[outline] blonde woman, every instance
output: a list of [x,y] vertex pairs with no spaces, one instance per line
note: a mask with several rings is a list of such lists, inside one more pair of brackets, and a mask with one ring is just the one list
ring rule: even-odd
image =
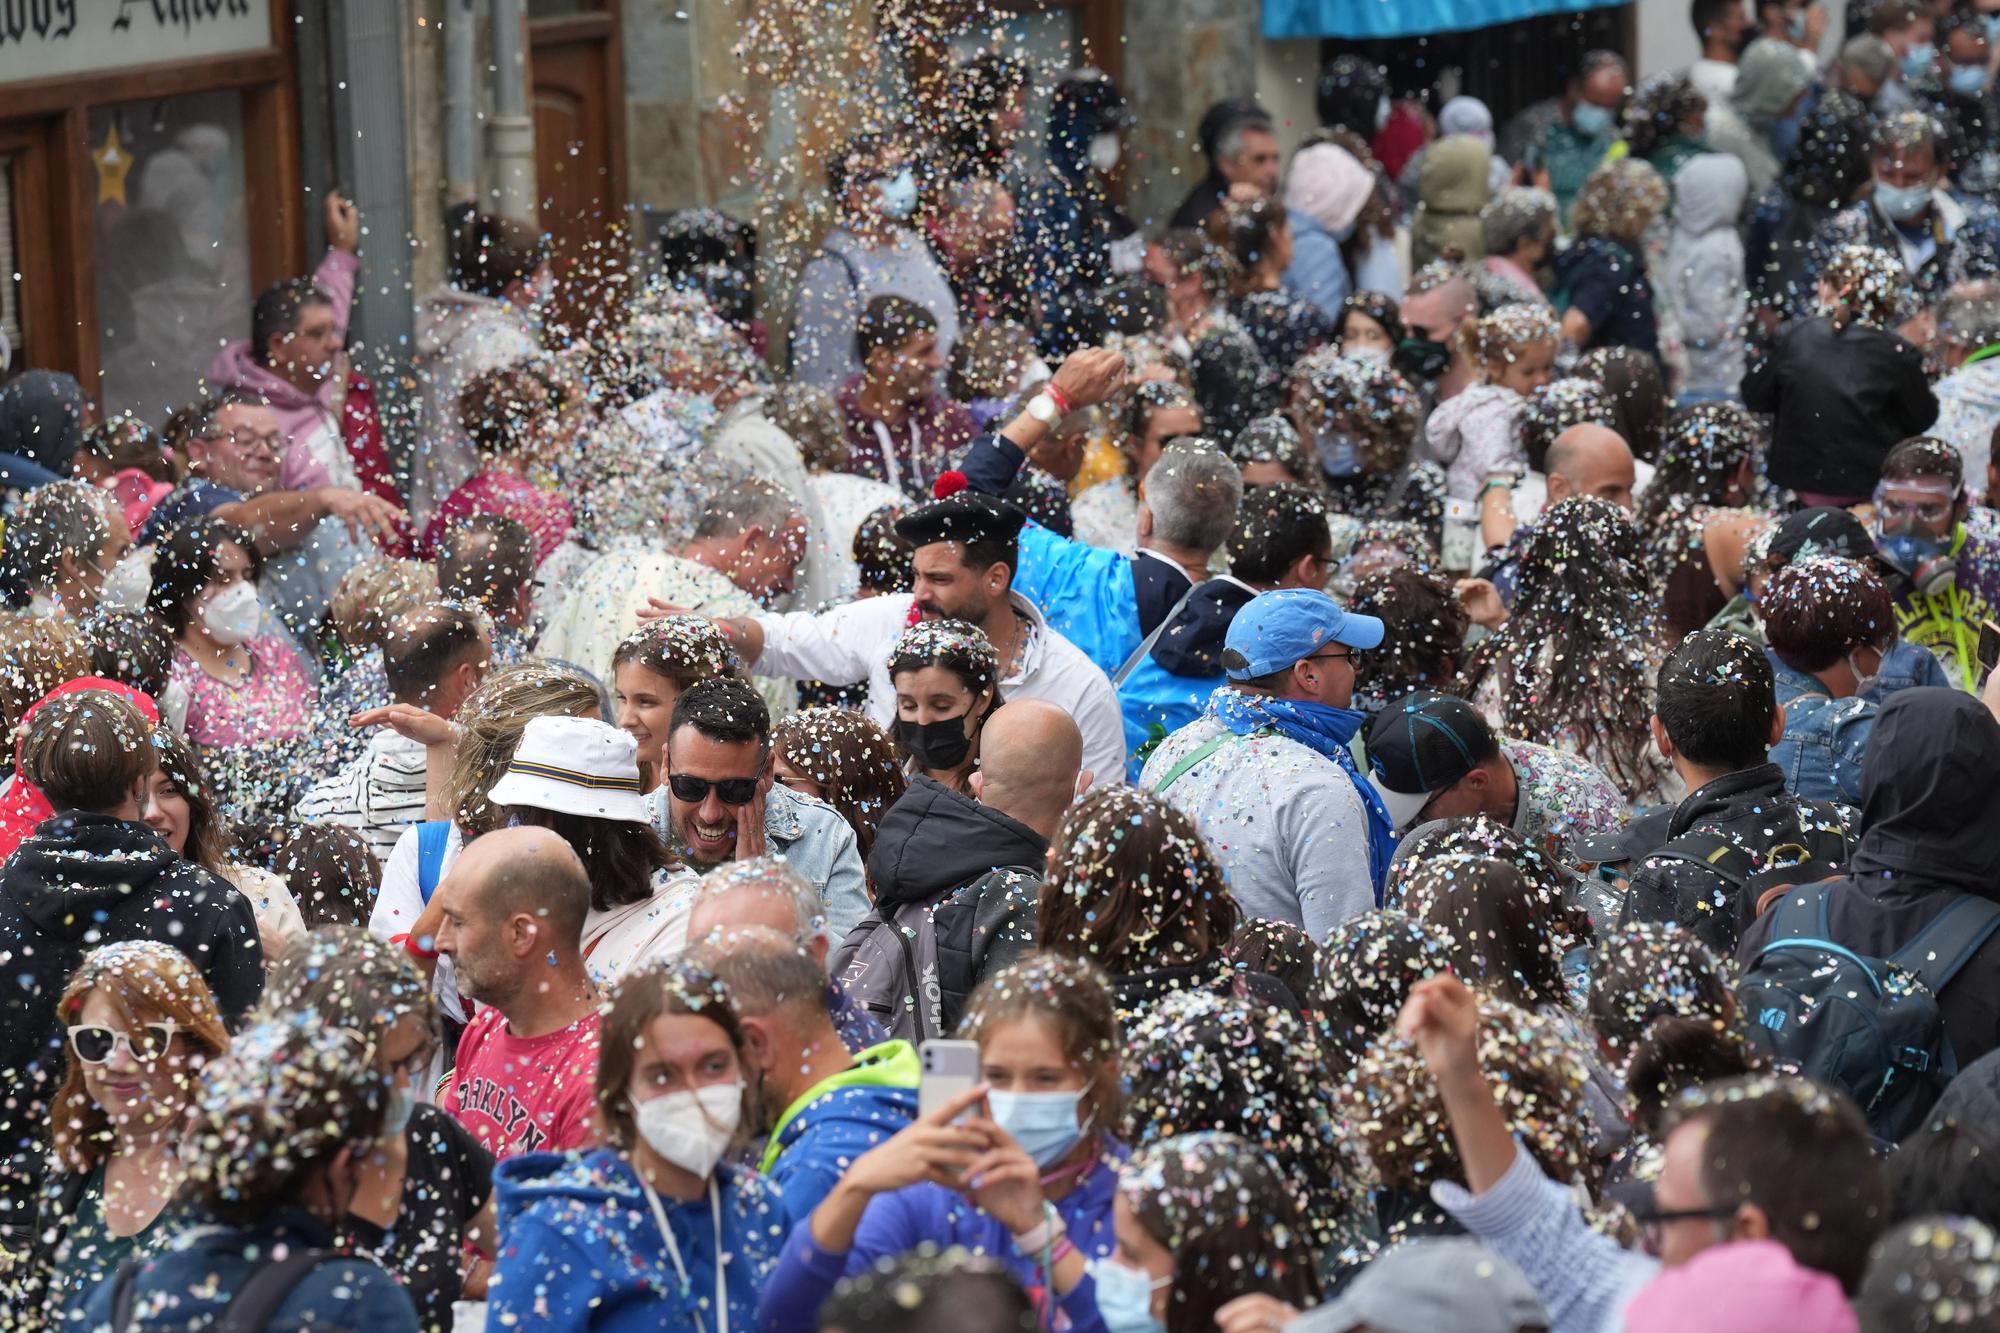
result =
[[175,1229],[165,1219],[184,1174],[181,1152],[185,1115],[200,1067],[227,1049],[229,1040],[216,1000],[197,967],[175,947],[156,941],[129,941],[103,946],[85,957],[56,1007],[65,1035],[66,1071],[50,1111],[50,1171],[43,1184],[27,1263],[4,1304],[15,1310],[44,1309],[55,1327],[79,1320],[92,1291],[128,1258],[152,1254]]

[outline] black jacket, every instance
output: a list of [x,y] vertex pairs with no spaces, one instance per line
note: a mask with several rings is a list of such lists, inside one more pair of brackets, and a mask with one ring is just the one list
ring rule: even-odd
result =
[[1754,357],[1742,385],[1743,401],[1752,410],[1776,415],[1768,472],[1773,481],[1787,488],[1843,497],[1868,495],[1878,480],[1882,460],[1895,443],[1930,429],[1939,412],[1918,349],[1892,332],[1853,325],[1836,332],[1827,316],[1817,316],[1785,326],[1765,356]]
[[1221,675],[1224,670],[1221,659],[1227,632],[1236,613],[1256,596],[1255,590],[1236,580],[1227,577],[1210,579],[1195,588],[1191,597],[1155,643],[1150,655],[1160,668],[1175,676],[1198,678]]
[[234,1024],[257,1002],[264,984],[263,953],[250,902],[229,883],[177,855],[147,826],[100,814],[66,812],[43,822],[0,868],[0,952],[8,984],[0,988],[0,1080],[12,1094],[0,1103],[0,1223],[12,1222],[14,1204],[33,1206],[13,1168],[26,1157],[30,1176],[46,1142],[45,1102],[62,1080],[66,1066],[63,1028],[55,1008],[84,954],[105,944],[151,939],[171,944],[190,957],[204,974],[226,1019]]
[[[1866,957],[1885,958],[1908,943],[1962,893],[2000,899],[2000,726],[1975,697],[1952,689],[1919,687],[1896,692],[1879,712],[1863,760],[1860,830],[1846,877],[1835,884],[1828,900],[1829,939]],[[1937,997],[1943,1020],[1960,1068],[2000,1046],[2000,933],[1994,934]],[[1770,913],[1746,928],[1738,956],[1746,960],[1770,939]]]
[[[1784,769],[1769,763],[1716,778],[1690,794],[1675,809],[1660,845],[1696,832],[1718,835],[1749,853],[1758,872],[1774,859],[1799,860],[1795,854],[1773,859],[1772,851],[1789,845],[1803,848],[1826,867],[1810,875],[1815,880],[1846,864],[1850,833],[1845,812],[1833,803],[1799,800],[1786,793]],[[1657,854],[1646,855],[1633,870],[1624,919],[1677,922],[1725,957],[1734,953],[1744,922],[1754,917],[1755,899],[1718,870],[1699,862]]]
[[966,997],[984,976],[1012,963],[1035,947],[1039,895],[1048,844],[1037,832],[920,774],[884,816],[867,862],[878,896],[873,916],[888,920],[899,907],[914,903],[931,909],[938,951],[940,1008],[945,1032],[954,1030]]

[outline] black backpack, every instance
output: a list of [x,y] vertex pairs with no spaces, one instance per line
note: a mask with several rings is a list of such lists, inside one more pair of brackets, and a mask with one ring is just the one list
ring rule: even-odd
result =
[[2000,925],[2000,903],[1962,894],[1901,949],[1886,959],[1867,958],[1829,939],[1828,898],[1845,880],[1815,883],[1783,896],[1773,908],[1773,937],[1749,961],[1736,993],[1754,1040],[1807,1077],[1850,1094],[1879,1138],[1896,1142],[1918,1126],[1957,1069],[1936,998]]
[[828,968],[851,1000],[881,1021],[892,1037],[917,1043],[953,1032],[966,997],[984,974],[1032,947],[1040,873],[1025,867],[1007,867],[990,872],[933,902],[907,901],[884,911],[878,902],[833,952]]
[[[1738,934],[1757,917],[1759,903],[1775,889],[1813,883],[1840,874],[1851,848],[1847,837],[1839,831],[1838,822],[1817,818],[1799,833],[1803,841],[1781,843],[1766,850],[1761,857],[1719,833],[1697,829],[1681,834],[1647,855],[1646,859],[1663,858],[1699,865],[1729,884],[1736,892],[1736,917]],[[1822,803],[1801,801],[1801,812],[1817,816]]]
[[[280,1258],[269,1258],[252,1268],[211,1327],[214,1333],[263,1333],[299,1283],[319,1265],[330,1260],[352,1259],[328,1248],[294,1248]],[[122,1262],[114,1277],[111,1327],[112,1333],[125,1333],[137,1327],[134,1317],[137,1300],[136,1275],[147,1259],[133,1258]]]

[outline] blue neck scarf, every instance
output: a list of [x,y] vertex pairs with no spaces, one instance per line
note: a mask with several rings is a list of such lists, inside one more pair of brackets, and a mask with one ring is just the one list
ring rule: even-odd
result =
[[1274,732],[1309,748],[1338,764],[1361,798],[1367,816],[1371,878],[1376,902],[1380,905],[1384,878],[1397,842],[1391,818],[1372,784],[1358,771],[1348,746],[1368,718],[1363,712],[1313,702],[1247,694],[1226,685],[1212,692],[1209,712],[1235,735],[1248,735],[1259,730]]

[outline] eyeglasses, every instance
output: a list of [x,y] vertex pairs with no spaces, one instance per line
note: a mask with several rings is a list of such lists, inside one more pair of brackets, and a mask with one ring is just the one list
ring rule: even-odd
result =
[[72,1025],[67,1030],[71,1045],[78,1059],[85,1064],[95,1066],[104,1064],[121,1044],[132,1059],[143,1064],[152,1064],[167,1053],[178,1030],[178,1024],[171,1019],[142,1024],[135,1033],[96,1025]]
[[1352,659],[1358,656],[1353,650],[1342,652],[1326,652],[1315,654],[1303,659],[1304,661],[1337,660]]
[[711,789],[717,793],[724,804],[732,806],[745,806],[755,798],[760,779],[754,777],[711,780],[687,774],[671,774],[667,780],[673,796],[684,803],[699,804],[705,801]]
[[1648,1210],[1637,1212],[1634,1219],[1641,1225],[1646,1252],[1657,1257],[1661,1247],[1663,1228],[1669,1223],[1700,1220],[1718,1222],[1733,1217],[1737,1210],[1736,1205],[1715,1205],[1703,1208],[1664,1211]]
[[282,440],[278,433],[256,434],[233,431],[217,431],[199,436],[204,442],[212,444],[226,442],[246,453],[263,451],[275,454],[281,451]]

